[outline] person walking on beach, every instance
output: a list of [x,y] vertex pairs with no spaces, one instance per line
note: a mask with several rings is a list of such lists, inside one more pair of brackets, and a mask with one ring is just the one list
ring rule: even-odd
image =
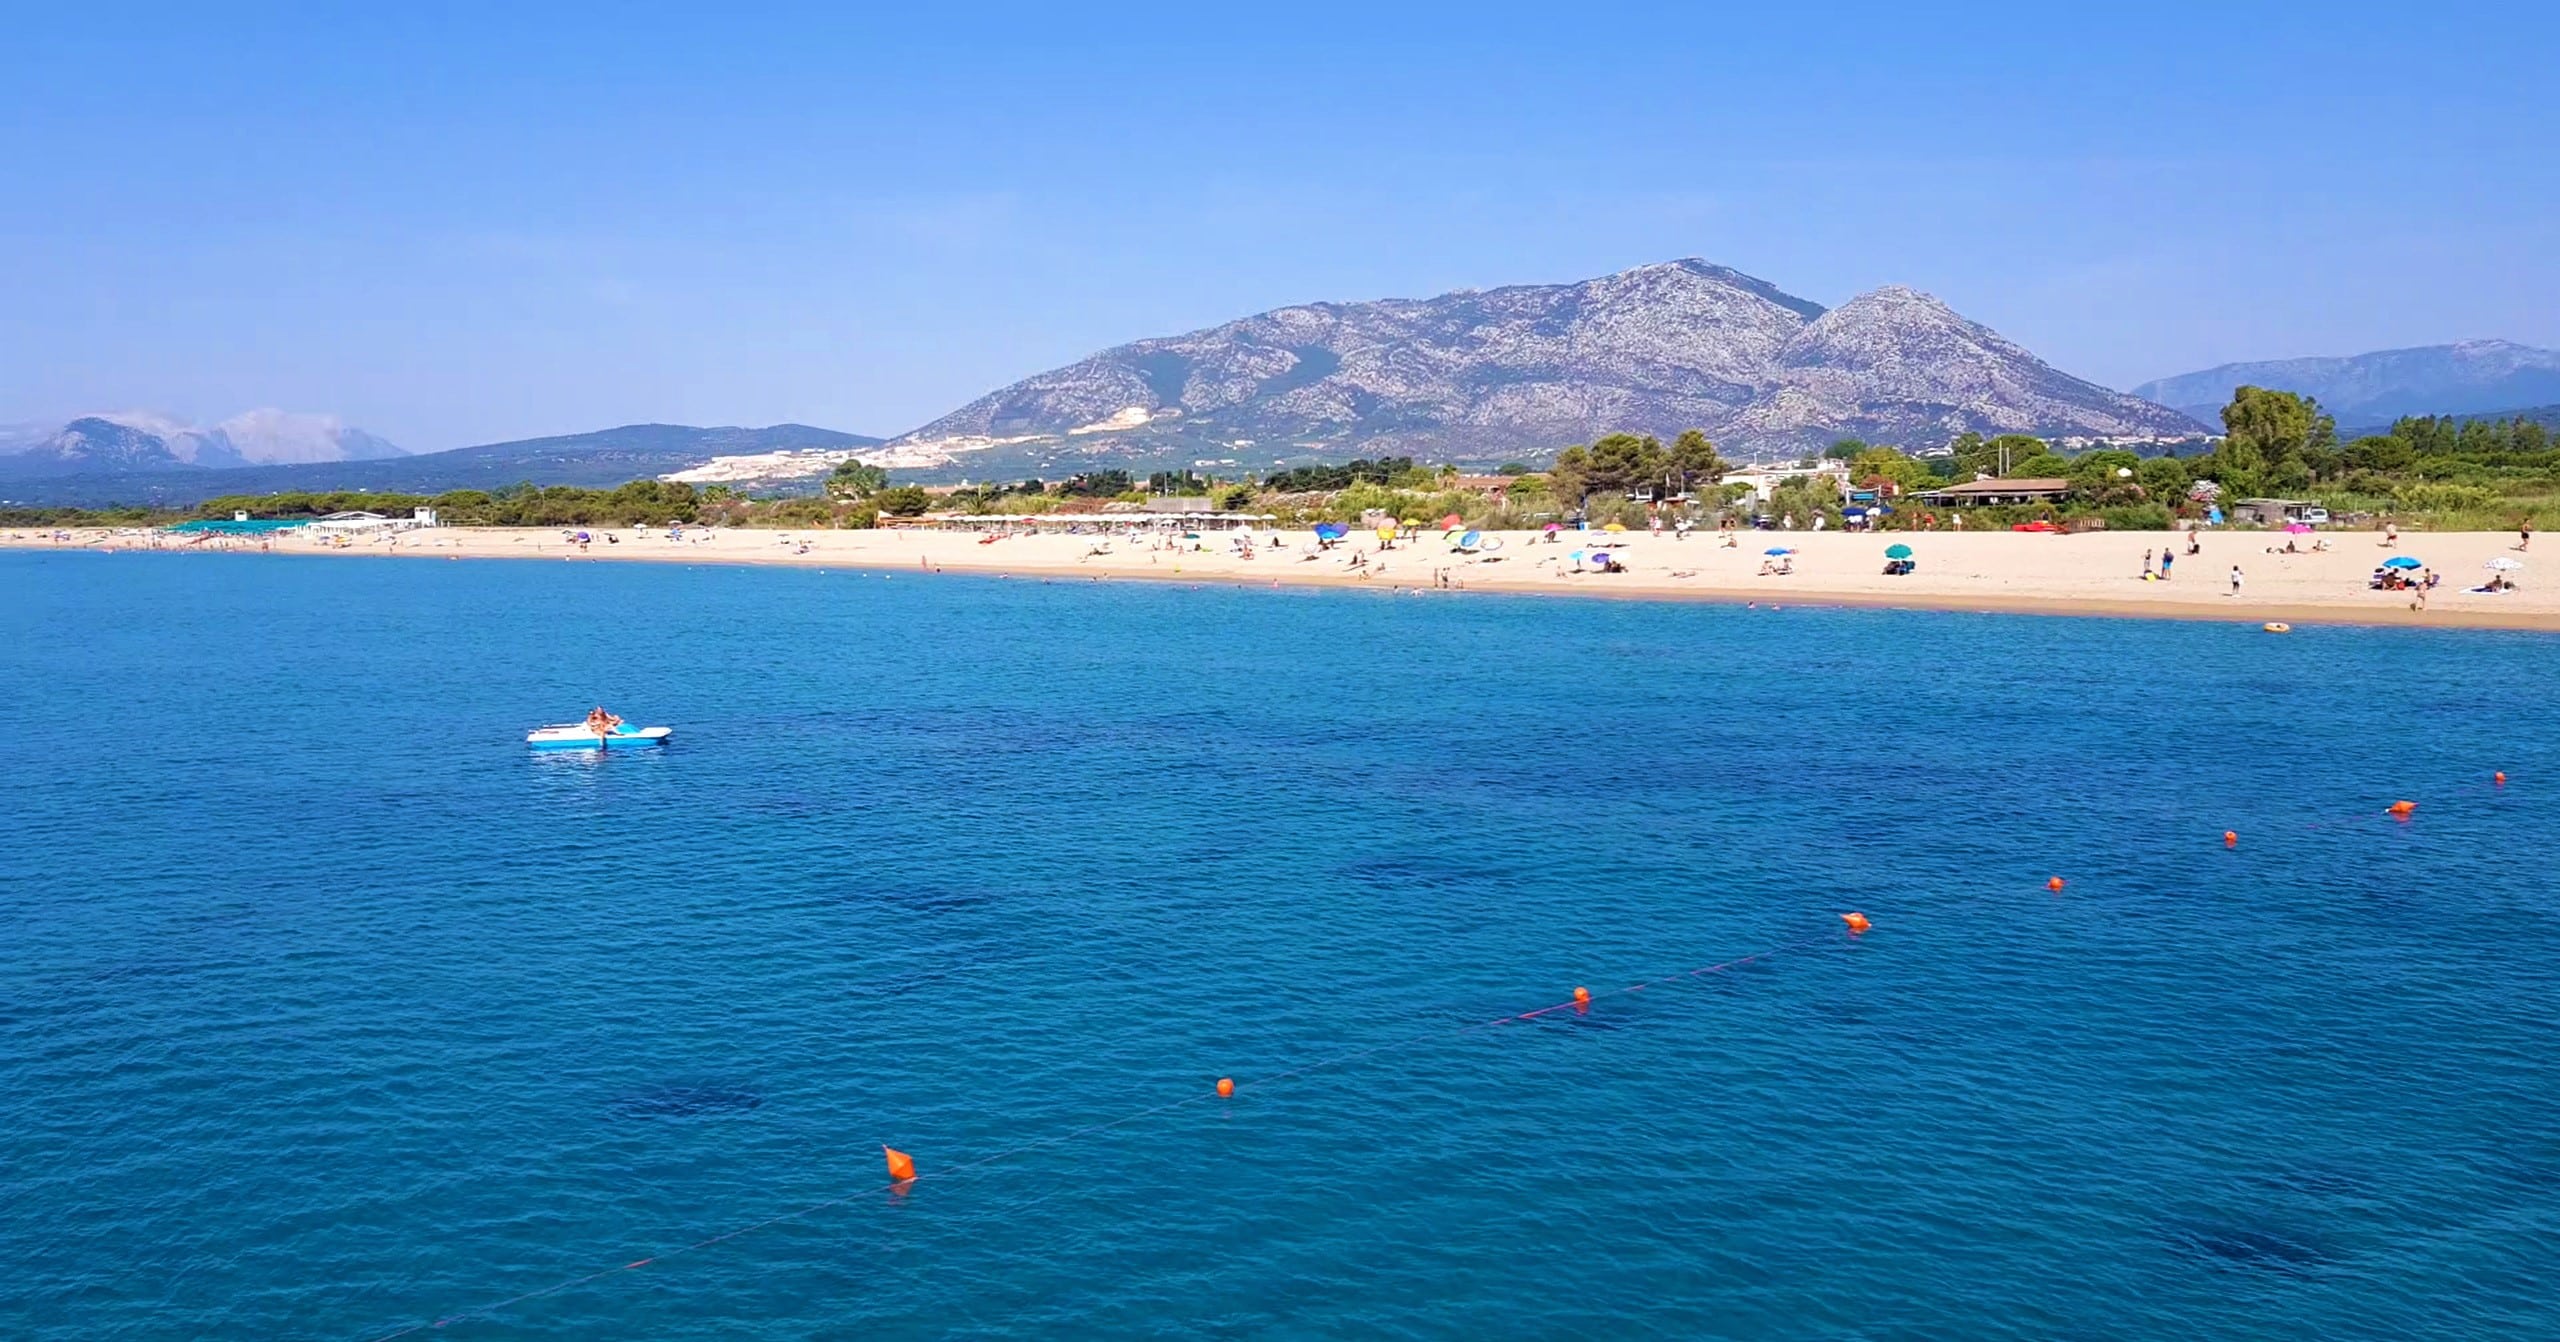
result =
[[2519,545],[2515,548],[2519,551],[2528,551],[2532,532],[2529,517],[2519,524]]
[[2142,578],[2149,581],[2154,575],[2154,551],[2147,547],[2143,555],[2142,568]]
[[2240,594],[2243,583],[2243,575],[2240,566],[2234,564],[2230,571],[2230,595],[2235,597]]
[[2164,546],[2159,555],[2158,574],[2159,580],[2166,581],[2171,578],[2171,571],[2175,556],[2171,550]]

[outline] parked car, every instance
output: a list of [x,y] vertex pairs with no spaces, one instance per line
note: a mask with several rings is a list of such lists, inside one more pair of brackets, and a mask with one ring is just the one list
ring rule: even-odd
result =
[[2331,515],[2327,509],[2320,507],[2311,507],[2304,512],[2302,519],[2305,523],[2315,526],[2328,525],[2331,521]]

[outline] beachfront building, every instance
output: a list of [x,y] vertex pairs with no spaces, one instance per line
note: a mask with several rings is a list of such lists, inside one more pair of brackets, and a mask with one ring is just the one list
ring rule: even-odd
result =
[[1825,461],[1817,464],[1784,463],[1747,465],[1730,468],[1723,473],[1720,481],[1725,484],[1742,484],[1750,486],[1756,501],[1766,503],[1778,487],[1790,479],[1807,478],[1828,481],[1845,494],[1850,484],[1849,469],[1844,463]]
[[2055,504],[2067,497],[2071,488],[2069,481],[2059,478],[1988,479],[1953,485],[1924,492],[1918,497],[1929,506],[1950,508]]
[[2279,527],[2292,523],[2328,520],[2324,510],[2316,519],[2311,515],[2320,506],[2311,501],[2265,498],[2243,499],[2232,506],[2231,517],[2236,524]]
[[433,508],[420,507],[408,518],[394,518],[367,511],[349,511],[329,514],[310,523],[311,530],[329,535],[344,535],[429,528],[439,525]]

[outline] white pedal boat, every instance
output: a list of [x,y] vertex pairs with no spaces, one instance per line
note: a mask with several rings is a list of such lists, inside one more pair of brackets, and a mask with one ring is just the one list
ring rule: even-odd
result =
[[537,750],[604,749],[631,748],[658,745],[671,735],[672,728],[664,726],[637,727],[618,725],[601,734],[584,724],[557,724],[539,727],[529,732],[526,738],[528,746]]

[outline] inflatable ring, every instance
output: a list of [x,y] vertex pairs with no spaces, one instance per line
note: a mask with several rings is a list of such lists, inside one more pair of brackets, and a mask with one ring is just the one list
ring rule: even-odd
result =
[[2274,633],[2289,633],[2291,629],[2289,624],[2281,622],[2268,622],[2262,626],[2265,632]]

